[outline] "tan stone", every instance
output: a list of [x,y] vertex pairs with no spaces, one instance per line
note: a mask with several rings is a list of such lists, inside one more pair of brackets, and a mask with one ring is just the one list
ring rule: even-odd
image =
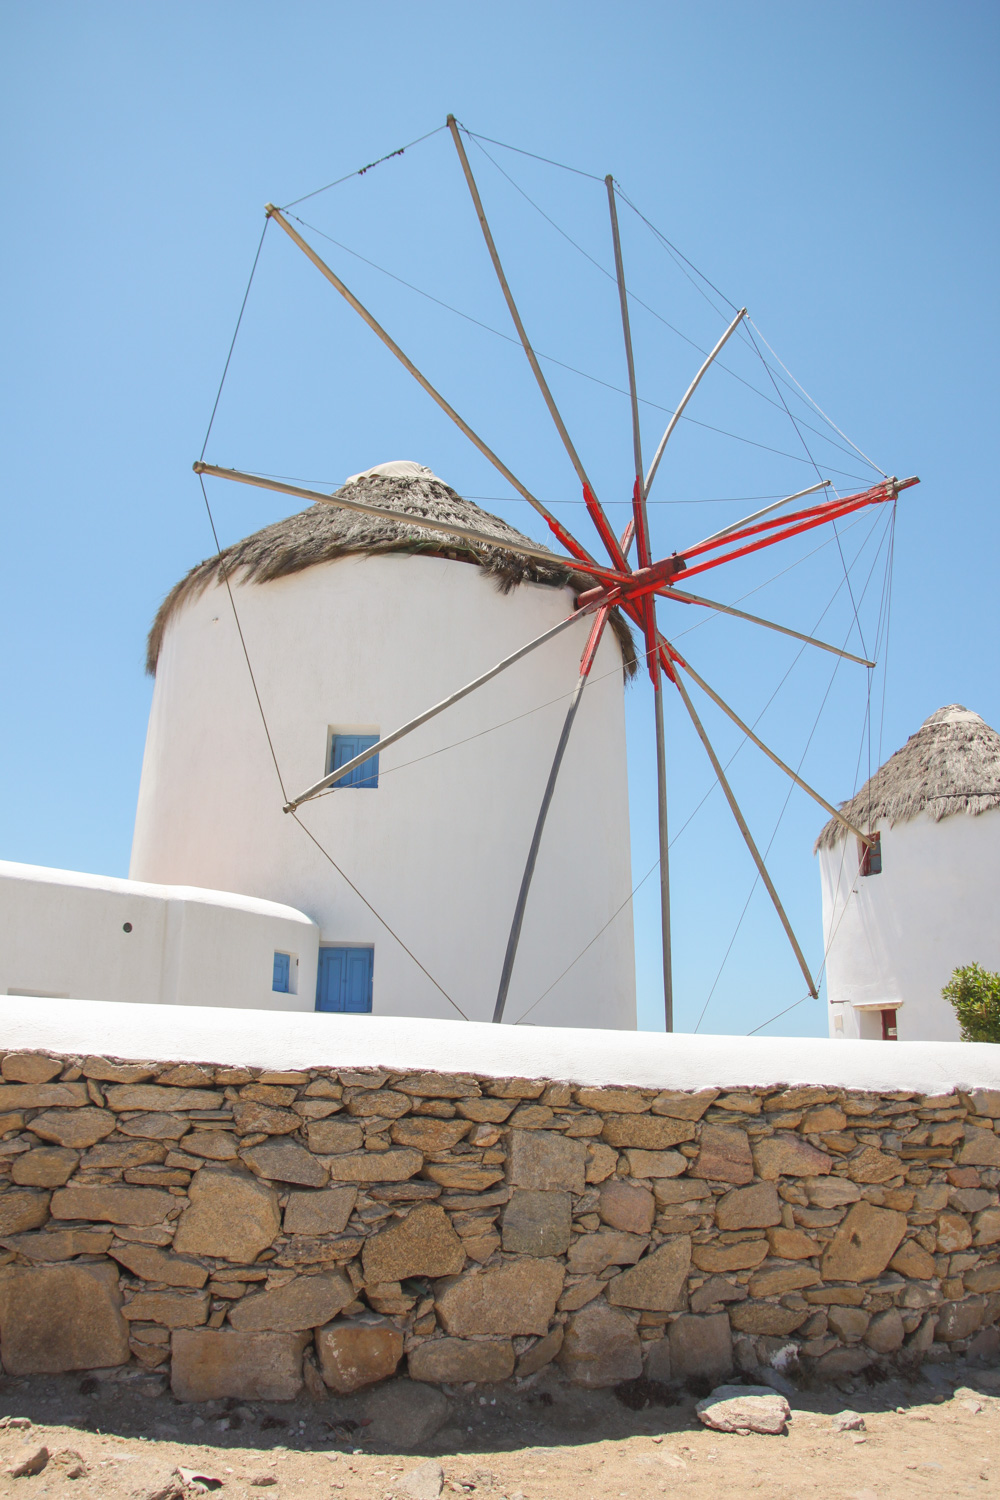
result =
[[64,1067],[63,1061],[36,1053],[22,1052],[10,1052],[4,1057],[0,1070],[5,1081],[16,1083],[35,1084],[46,1083],[58,1077]]
[[484,1190],[503,1180],[503,1170],[493,1167],[482,1166],[475,1163],[464,1163],[457,1161],[425,1163],[422,1169],[422,1176],[427,1179],[449,1189],[471,1193]]
[[517,1361],[514,1373],[517,1379],[522,1380],[544,1368],[558,1356],[564,1340],[564,1327],[558,1324],[547,1335],[540,1339],[523,1353]]
[[587,1275],[581,1280],[566,1288],[560,1298],[556,1308],[561,1312],[572,1312],[578,1310],[592,1301],[603,1292],[605,1283],[596,1275]]
[[819,1254],[821,1247],[818,1242],[800,1230],[776,1227],[767,1229],[768,1243],[772,1254],[783,1259],[807,1259]]
[[253,1262],[260,1251],[270,1246],[280,1229],[277,1193],[243,1170],[206,1166],[196,1173],[189,1188],[190,1205],[181,1215],[174,1241],[174,1249],[179,1253],[202,1254],[243,1264]]
[[309,1337],[308,1333],[247,1333],[224,1329],[176,1330],[171,1339],[171,1390],[178,1401],[202,1401],[228,1398],[271,1401],[293,1400],[302,1389],[302,1354]]
[[883,1272],[899,1246],[907,1226],[906,1216],[901,1212],[879,1208],[866,1202],[859,1202],[852,1206],[824,1253],[821,1265],[823,1278],[836,1281],[860,1281],[872,1279]]
[[436,1288],[436,1308],[439,1321],[447,1333],[461,1336],[546,1334],[565,1280],[564,1266],[555,1259],[527,1258],[484,1270],[475,1269]]
[[625,1153],[630,1175],[635,1178],[648,1179],[666,1179],[679,1177],[687,1169],[688,1161],[680,1152],[670,1151],[649,1151],[638,1149],[628,1149]]
[[938,1219],[937,1228],[937,1251],[943,1253],[951,1253],[963,1251],[970,1246],[973,1238],[971,1226],[965,1217],[956,1213],[942,1213]]
[[501,1246],[500,1235],[491,1230],[481,1234],[463,1239],[463,1247],[468,1257],[479,1264],[486,1262]]
[[122,1313],[127,1320],[153,1322],[168,1328],[186,1328],[200,1326],[206,1322],[210,1305],[210,1295],[206,1292],[184,1292],[140,1291],[123,1306]]
[[607,1114],[629,1114],[644,1113],[649,1110],[653,1097],[652,1093],[647,1094],[635,1089],[604,1087],[581,1087],[576,1090],[576,1102],[582,1107],[595,1110]]
[[24,1111],[14,1111],[0,1115],[0,1135],[6,1134],[13,1131],[21,1131],[25,1123]]
[[366,1283],[399,1281],[418,1276],[433,1278],[451,1275],[460,1272],[465,1262],[465,1250],[447,1215],[438,1204],[426,1203],[413,1208],[404,1219],[395,1221],[387,1228],[366,1240],[362,1257]]
[[288,1085],[298,1087],[309,1083],[309,1073],[297,1070],[263,1070],[258,1074],[257,1082],[263,1085]]
[[82,1156],[80,1164],[82,1169],[128,1168],[163,1163],[167,1154],[167,1148],[157,1142],[149,1141],[116,1141],[101,1145],[95,1145]]
[[872,1355],[867,1351],[855,1346],[848,1348],[834,1348],[817,1359],[812,1373],[820,1381],[834,1381],[857,1374],[872,1364]]
[[716,1384],[728,1377],[733,1371],[733,1352],[729,1318],[725,1312],[706,1316],[682,1315],[670,1325],[669,1332],[671,1377],[675,1380],[706,1379]]
[[986,1305],[984,1297],[978,1296],[959,1301],[947,1301],[940,1307],[935,1333],[935,1341],[950,1342],[968,1338],[978,1330],[982,1324]]
[[80,1107],[89,1105],[90,1100],[85,1083],[80,1082],[61,1082],[40,1084],[0,1084],[0,1110],[15,1110],[31,1108]]
[[696,1130],[693,1123],[664,1116],[651,1114],[635,1115],[607,1115],[601,1134],[603,1142],[618,1148],[630,1147],[653,1151],[667,1150],[678,1144],[695,1138]]
[[117,1267],[105,1261],[87,1264],[31,1268],[9,1267],[0,1272],[0,1327],[3,1367],[7,1375],[24,1375],[116,1366],[129,1362],[127,1323],[122,1319]]
[[45,1223],[49,1216],[50,1195],[46,1192],[20,1191],[11,1189],[0,1195],[0,1235],[5,1236],[36,1228]]
[[893,1307],[873,1315],[864,1335],[864,1342],[877,1354],[890,1354],[902,1346],[905,1334],[902,1318],[897,1308]]
[[293,1111],[302,1118],[306,1120],[321,1120],[339,1112],[343,1107],[341,1103],[337,1101],[318,1099],[298,1099],[292,1106]]
[[658,1179],[653,1182],[654,1197],[658,1206],[686,1204],[698,1205],[700,1211],[707,1213],[713,1207],[714,1197],[711,1189],[705,1182],[687,1178],[673,1180]]
[[479,1123],[504,1123],[515,1108],[514,1103],[495,1098],[463,1098],[456,1101],[456,1107],[459,1115],[465,1119]]
[[207,1268],[193,1260],[167,1253],[156,1247],[135,1243],[119,1243],[111,1252],[113,1259],[142,1279],[167,1285],[198,1289],[204,1287],[209,1275]]
[[731,1231],[747,1228],[759,1228],[777,1225],[781,1223],[781,1209],[776,1189],[772,1183],[759,1183],[748,1187],[732,1189],[717,1200],[715,1207],[717,1227],[723,1231]]
[[569,1247],[572,1236],[572,1200],[569,1192],[516,1188],[502,1214],[502,1241],[504,1252],[537,1256],[563,1255]]
[[240,1089],[239,1096],[241,1100],[253,1101],[275,1106],[290,1107],[296,1099],[296,1087],[253,1082]]
[[513,1345],[509,1339],[463,1339],[454,1337],[431,1339],[412,1349],[408,1357],[408,1368],[411,1379],[435,1384],[494,1383],[508,1379],[514,1371],[515,1359]]
[[836,1133],[844,1130],[847,1125],[847,1116],[837,1105],[826,1105],[811,1109],[804,1115],[800,1128],[804,1134]]
[[664,1091],[657,1095],[651,1106],[652,1113],[683,1120],[696,1121],[701,1119],[705,1112],[718,1096],[719,1092],[716,1088],[693,1093],[679,1093]]
[[340,1234],[346,1227],[357,1198],[357,1189],[353,1187],[338,1187],[312,1192],[290,1192],[283,1218],[283,1226],[285,1234],[302,1234],[311,1235]]
[[648,1234],[651,1229],[655,1213],[655,1201],[652,1193],[647,1189],[630,1184],[620,1179],[615,1178],[607,1181],[600,1188],[598,1212],[602,1221],[613,1228],[636,1234]]
[[744,1130],[734,1126],[708,1124],[703,1127],[698,1155],[690,1169],[691,1175],[699,1178],[741,1184],[749,1183],[753,1177],[753,1166],[749,1138]]
[[581,1141],[566,1138],[554,1132],[539,1130],[512,1130],[508,1138],[507,1181],[513,1186],[543,1190],[566,1190],[579,1194],[584,1191],[587,1148]]
[[76,1168],[79,1158],[78,1152],[59,1147],[44,1147],[28,1151],[14,1160],[11,1174],[13,1182],[20,1185],[50,1188],[64,1185]]
[[869,1184],[886,1182],[904,1171],[904,1165],[897,1157],[880,1151],[875,1146],[867,1146],[857,1156],[850,1158],[847,1164],[848,1175],[855,1182]]
[[831,1305],[828,1309],[827,1316],[830,1329],[846,1343],[857,1343],[864,1337],[872,1315],[862,1308],[856,1307]]
[[905,1276],[926,1281],[935,1275],[935,1264],[933,1256],[913,1239],[903,1241],[889,1262],[890,1268]]
[[259,1134],[278,1135],[289,1134],[299,1129],[302,1122],[299,1116],[292,1111],[265,1105],[256,1101],[237,1100],[233,1106],[234,1127],[239,1134]]
[[801,1326],[811,1314],[811,1309],[787,1309],[775,1303],[749,1300],[733,1305],[728,1315],[733,1329],[740,1332],[766,1336],[785,1337]]
[[359,1151],[363,1145],[364,1134],[362,1126],[356,1122],[337,1120],[311,1121],[307,1127],[307,1136],[310,1150],[316,1153],[327,1154],[339,1154]]
[[286,1244],[278,1250],[274,1262],[277,1266],[294,1268],[319,1265],[331,1262],[345,1263],[355,1258],[360,1252],[364,1243],[364,1237],[354,1234],[317,1236],[296,1234],[290,1237]]
[[1000,1166],[1000,1135],[991,1130],[967,1126],[964,1141],[955,1159],[958,1165],[991,1166]]
[[807,1194],[811,1206],[821,1208],[839,1207],[858,1201],[861,1196],[860,1189],[855,1182],[839,1177],[827,1176],[806,1178],[802,1184]]
[[649,1236],[606,1230],[576,1236],[571,1245],[567,1257],[567,1271],[576,1274],[598,1274],[612,1265],[635,1264],[649,1245]]
[[423,1165],[423,1157],[421,1153],[409,1148],[394,1148],[386,1151],[349,1153],[339,1154],[325,1158],[325,1164],[330,1172],[331,1181],[363,1183],[396,1182],[406,1180],[416,1175]]
[[221,1092],[204,1089],[180,1089],[151,1084],[122,1084],[109,1086],[104,1092],[107,1106],[114,1111],[177,1111],[199,1109],[220,1109],[225,1099]]
[[156,1071],[155,1064],[130,1064],[116,1063],[98,1056],[88,1056],[83,1060],[82,1071],[85,1077],[100,1081],[121,1082],[141,1082],[154,1076]]
[[165,1069],[157,1074],[156,1082],[165,1085],[187,1087],[200,1087],[213,1084],[215,1071],[210,1067],[188,1063],[182,1063]]
[[963,1278],[966,1290],[975,1293],[991,1293],[1000,1291],[1000,1262],[993,1262],[972,1269],[966,1272]]
[[481,1091],[479,1083],[470,1075],[422,1073],[408,1076],[398,1081],[394,1088],[422,1098],[463,1099],[478,1097]]
[[509,1121],[511,1128],[524,1129],[537,1129],[542,1128],[550,1124],[554,1117],[554,1111],[547,1106],[541,1104],[528,1102],[518,1105],[511,1116]]
[[217,1161],[231,1161],[236,1159],[239,1142],[237,1137],[233,1132],[225,1130],[191,1130],[184,1141],[184,1150],[199,1157]]
[[315,1340],[321,1373],[326,1385],[342,1396],[394,1375],[403,1353],[403,1333],[386,1319],[369,1314],[353,1319],[346,1319],[316,1330]]
[[755,1143],[753,1154],[753,1163],[758,1176],[766,1180],[774,1180],[783,1175],[798,1177],[813,1177],[829,1173],[833,1165],[833,1159],[797,1136],[780,1132],[771,1137],[763,1138]]
[[407,1094],[387,1089],[365,1090],[361,1089],[352,1094],[350,1098],[345,1097],[347,1111],[350,1115],[360,1117],[378,1117],[390,1119],[396,1119],[409,1112],[412,1107],[412,1100]]
[[709,1277],[691,1296],[690,1303],[692,1313],[703,1313],[716,1306],[745,1299],[748,1294],[745,1286],[720,1276]]
[[493,1079],[486,1086],[486,1093],[494,1097],[516,1100],[526,1099],[535,1100],[545,1091],[546,1083],[522,1078],[510,1077]]
[[51,1141],[61,1146],[78,1149],[91,1146],[113,1132],[117,1123],[114,1115],[109,1111],[93,1107],[75,1109],[52,1109],[35,1116],[31,1123],[31,1131],[42,1140]]
[[715,1273],[754,1268],[766,1258],[769,1246],[765,1239],[738,1242],[729,1246],[716,1243],[695,1244],[692,1250],[692,1259],[697,1269],[710,1273]]
[[1000,1209],[991,1207],[976,1213],[973,1220],[974,1240],[976,1247],[989,1246],[1000,1242]]
[[233,1327],[239,1331],[250,1332],[266,1331],[289,1332],[318,1327],[330,1322],[341,1310],[355,1300],[355,1290],[349,1278],[342,1271],[334,1270],[306,1276],[298,1276],[283,1286],[245,1297],[230,1309],[229,1318]]
[[618,1160],[618,1153],[612,1148],[600,1142],[588,1142],[586,1155],[585,1180],[587,1184],[592,1185],[603,1182],[615,1172]]
[[169,1211],[177,1207],[177,1200],[167,1192],[155,1189],[126,1186],[85,1186],[64,1187],[53,1193],[50,1208],[52,1218],[88,1220],[140,1226],[147,1226],[161,1223]]
[[120,1133],[128,1136],[176,1141],[190,1130],[190,1121],[184,1116],[166,1111],[141,1113],[120,1118],[116,1124]]
[[411,1117],[394,1121],[390,1131],[391,1138],[396,1144],[414,1147],[425,1152],[438,1152],[448,1150],[458,1143],[470,1131],[470,1122],[464,1119],[446,1120],[427,1116]]
[[614,1277],[608,1284],[607,1296],[610,1304],[649,1311],[668,1311],[677,1308],[691,1262],[691,1242],[688,1236],[679,1236],[647,1254],[636,1265]]
[[277,1138],[240,1152],[241,1158],[253,1171],[263,1178],[315,1188],[325,1187],[328,1179],[327,1171],[317,1158],[297,1143],[286,1138]]
[[563,1343],[556,1361],[573,1384],[593,1389],[611,1386],[636,1378],[642,1371],[641,1343],[633,1323],[626,1315],[600,1302],[594,1302],[572,1316],[566,1325]]
[[974,1112],[978,1115],[1000,1119],[1000,1090],[973,1090],[969,1097],[969,1101]]
[[104,1255],[108,1249],[113,1239],[112,1230],[64,1229],[18,1235],[7,1237],[0,1243],[29,1260],[44,1262],[56,1262],[71,1259],[78,1255]]
[[781,1295],[794,1290],[817,1285],[821,1280],[820,1274],[814,1267],[798,1262],[787,1264],[779,1262],[767,1261],[760,1266],[749,1279],[749,1296],[757,1298],[762,1298]]

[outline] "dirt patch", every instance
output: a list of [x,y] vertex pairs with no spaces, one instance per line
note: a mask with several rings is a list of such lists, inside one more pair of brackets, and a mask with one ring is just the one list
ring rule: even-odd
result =
[[[0,1380],[0,1497],[22,1500],[182,1500],[209,1492],[230,1500],[402,1500],[412,1493],[434,1493],[438,1463],[443,1497],[465,1494],[480,1500],[642,1500],[678,1492],[692,1500],[759,1495],[764,1500],[895,1500],[900,1497],[986,1496],[1000,1492],[1000,1371],[956,1364],[928,1366],[914,1380],[848,1381],[819,1391],[783,1386],[793,1412],[786,1437],[728,1435],[707,1430],[696,1420],[696,1394],[666,1389],[587,1392],[569,1385],[552,1369],[521,1385],[444,1391],[399,1379],[356,1397],[276,1404],[239,1402],[178,1403],[156,1378],[32,1377]],[[41,1472],[14,1478],[8,1470],[44,1446],[50,1455]],[[864,1427],[837,1431],[833,1419],[846,1408],[863,1416]]]

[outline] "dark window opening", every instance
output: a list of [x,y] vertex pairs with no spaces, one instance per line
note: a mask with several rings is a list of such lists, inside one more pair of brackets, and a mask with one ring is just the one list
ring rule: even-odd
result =
[[897,1014],[895,1009],[887,1008],[881,1010],[882,1040],[887,1041],[898,1041],[897,1030]]
[[870,836],[875,841],[872,845],[859,840],[860,875],[865,876],[877,875],[882,873],[882,856],[880,838],[880,833],[876,832]]

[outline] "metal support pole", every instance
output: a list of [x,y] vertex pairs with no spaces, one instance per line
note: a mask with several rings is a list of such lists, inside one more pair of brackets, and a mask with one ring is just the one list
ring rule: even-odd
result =
[[659,679],[654,685],[656,736],[658,809],[658,828],[660,868],[662,951],[665,1027],[665,1032],[673,1032],[672,954],[669,878],[666,764],[666,750],[662,685]]
[[709,367],[746,315],[747,309],[742,308],[707,357],[673,414],[657,449],[645,479],[645,490],[648,494],[667,443],[683,412]]

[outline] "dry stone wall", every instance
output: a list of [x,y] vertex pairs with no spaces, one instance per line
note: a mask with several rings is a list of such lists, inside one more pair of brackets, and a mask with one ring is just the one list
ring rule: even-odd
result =
[[822,1380],[855,1373],[872,1364],[1000,1352],[1000,1091],[877,1094],[814,1086],[687,1093],[436,1073],[299,1071],[129,1062],[23,1052],[4,1055],[0,1069],[0,1356],[8,1375],[129,1365],[167,1373],[178,1398],[292,1398],[303,1388],[344,1394],[400,1372],[429,1383],[492,1382],[531,1375],[553,1360],[577,1384],[602,1387],[646,1375],[662,1381],[722,1378],[734,1368],[798,1365]]

